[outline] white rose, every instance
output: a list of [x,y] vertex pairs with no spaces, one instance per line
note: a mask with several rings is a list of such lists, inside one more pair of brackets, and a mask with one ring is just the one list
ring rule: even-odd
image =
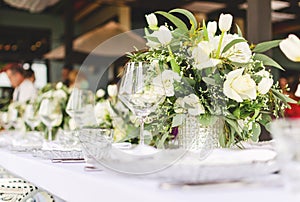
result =
[[148,23],[150,29],[154,30],[158,29],[157,28],[158,21],[155,14],[153,13],[152,13],[148,15],[145,15],[147,23]]
[[183,99],[184,104],[185,102],[185,107],[187,107],[188,111],[189,114],[195,116],[206,113],[205,112],[205,110],[199,98],[199,97],[194,94],[189,94],[191,95],[185,96]]
[[230,14],[224,14],[222,13],[219,18],[219,28],[222,32],[226,32],[226,31],[230,30],[233,18],[234,17]]
[[106,116],[109,115],[108,103],[105,101],[103,102],[99,102],[95,105],[94,110],[95,115],[97,123],[99,124],[103,122],[104,121]]
[[174,82],[174,80],[179,82],[181,78],[177,73],[171,70],[164,70],[161,75],[158,76],[153,79],[154,87],[154,92],[157,94],[164,94],[169,97],[173,96],[175,93],[173,84]]
[[243,100],[248,99],[256,99],[256,85],[255,81],[251,78],[249,74],[247,74],[243,75],[244,69],[245,68],[241,68],[230,72],[227,76],[223,86],[223,91],[226,96],[238,102],[243,102]]
[[[252,56],[252,53],[248,44],[246,43],[248,42],[240,42],[231,47],[231,48],[224,53],[223,52],[222,57],[227,58],[231,61],[233,62],[242,63],[248,63],[250,60]],[[244,39],[236,34],[225,34],[223,39],[221,48],[221,52],[223,51],[224,47],[232,41],[236,39]],[[213,44],[216,51],[219,43],[220,37],[220,36],[217,36],[213,38]]]
[[221,61],[217,59],[210,58],[210,54],[213,50],[213,45],[207,41],[201,41],[196,48],[194,48],[192,52],[192,56],[195,62],[195,66],[197,69],[201,69],[209,67],[213,67],[220,63]]
[[262,78],[262,79],[258,85],[257,88],[258,92],[262,94],[266,94],[269,91],[273,84],[273,79],[269,78]]
[[117,96],[118,90],[117,85],[113,84],[114,85],[108,85],[107,90],[108,91],[108,95],[111,97],[113,97]]
[[63,87],[63,83],[62,82],[58,82],[56,85],[56,89],[61,89]]
[[154,31],[156,32],[156,35],[159,41],[162,45],[166,45],[170,43],[173,37],[172,38],[172,34],[170,30],[165,26],[160,26],[158,31]]
[[99,98],[100,98],[104,97],[105,93],[106,92],[102,89],[98,89],[96,93],[96,97]]
[[66,92],[60,89],[58,90],[57,90],[53,92],[53,96],[56,98],[63,99],[67,99],[67,95]]
[[279,46],[281,50],[286,56],[286,57],[295,62],[300,62],[300,42],[299,38],[295,35],[294,34],[290,34],[288,37],[280,42]]
[[265,70],[262,70],[258,72],[255,74],[264,78],[269,78],[270,74],[269,72]]

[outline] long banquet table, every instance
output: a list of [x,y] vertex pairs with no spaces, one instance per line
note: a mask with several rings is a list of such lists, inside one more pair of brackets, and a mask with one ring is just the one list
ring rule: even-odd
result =
[[101,171],[85,171],[86,164],[82,162],[64,163],[54,163],[49,160],[45,160],[33,157],[30,153],[15,153],[5,150],[0,150],[0,165],[14,174],[21,177],[59,197],[64,200],[72,202],[93,201],[156,201],[216,201],[229,202],[238,201],[248,202],[269,201],[275,202],[290,201],[297,201],[294,197],[287,193],[279,183],[253,183],[247,184],[238,182],[208,185],[186,186],[169,186],[161,180],[140,178]]

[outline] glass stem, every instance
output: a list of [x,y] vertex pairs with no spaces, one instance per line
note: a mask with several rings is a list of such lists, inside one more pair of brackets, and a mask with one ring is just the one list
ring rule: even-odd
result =
[[48,141],[52,141],[52,127],[48,127]]
[[145,145],[144,132],[144,125],[145,117],[142,116],[140,120],[141,121],[140,128],[140,140],[139,145],[144,146]]

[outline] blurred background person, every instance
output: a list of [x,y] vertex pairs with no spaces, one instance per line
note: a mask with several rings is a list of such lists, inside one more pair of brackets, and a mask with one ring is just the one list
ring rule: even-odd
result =
[[289,97],[298,102],[298,103],[289,103],[290,107],[285,110],[285,117],[294,118],[300,118],[300,106],[299,104],[300,97],[297,96],[296,93],[298,87],[299,81],[299,76],[295,75],[291,75],[286,78],[284,77],[280,78],[280,85],[282,89],[284,94],[288,95]]
[[33,99],[37,96],[37,90],[34,85],[32,81],[25,77],[25,71],[22,65],[22,64],[17,63],[13,63],[6,67],[6,72],[9,79],[12,87],[14,88],[13,97],[13,101],[24,102]]
[[72,88],[76,87],[77,88],[83,89],[87,89],[89,88],[89,84],[85,74],[77,69],[73,69],[69,74],[69,87]]
[[70,65],[65,64],[62,68],[61,73],[61,77],[63,84],[67,86],[68,87],[70,86],[70,82],[69,75],[70,73],[73,69],[74,68]]

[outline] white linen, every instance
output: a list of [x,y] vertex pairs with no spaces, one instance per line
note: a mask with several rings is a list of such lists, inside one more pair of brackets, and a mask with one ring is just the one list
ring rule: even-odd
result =
[[213,186],[179,186],[174,188],[166,189],[160,186],[165,181],[159,180],[147,179],[130,176],[119,175],[102,172],[85,172],[83,167],[87,164],[81,163],[52,163],[48,160],[42,160],[32,157],[28,154],[13,154],[7,151],[0,150],[0,165],[36,185],[45,189],[59,197],[69,202],[96,201],[128,201],[163,202],[170,201],[174,202],[185,201],[213,201],[232,202],[236,201],[251,202],[263,202],[267,201],[278,202],[286,201],[293,202],[298,201],[285,192],[282,186],[272,182],[261,184],[241,184],[237,183],[221,184]]

